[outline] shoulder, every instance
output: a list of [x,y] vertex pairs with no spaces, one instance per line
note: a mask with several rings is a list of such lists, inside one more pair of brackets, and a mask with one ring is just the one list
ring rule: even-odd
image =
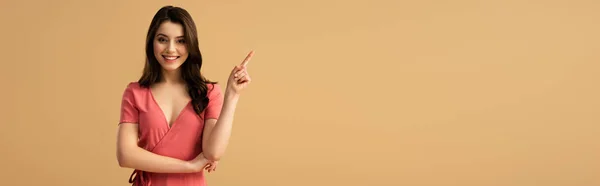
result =
[[126,91],[139,91],[143,90],[143,87],[137,82],[129,82],[126,87],[126,89],[125,87]]
[[222,90],[221,91],[221,86],[219,84],[215,83],[208,83],[206,84],[207,88],[207,94],[210,98],[210,96],[215,96],[220,95]]
[[145,88],[141,86],[138,82],[129,82],[126,86],[124,92],[124,96],[132,96],[139,95],[145,91]]
[[207,83],[206,85],[208,89],[209,92],[213,90],[217,90],[216,89],[220,90],[221,88],[220,84],[216,83]]

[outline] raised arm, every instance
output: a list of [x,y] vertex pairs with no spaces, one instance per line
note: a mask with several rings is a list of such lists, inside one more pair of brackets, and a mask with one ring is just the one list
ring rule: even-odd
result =
[[228,79],[227,86],[223,99],[223,104],[218,119],[208,119],[205,123],[205,129],[203,135],[203,152],[205,157],[211,161],[218,161],[224,154],[228,145],[231,134],[235,111],[241,91],[247,87],[251,80],[246,68],[249,61],[255,52],[251,51],[242,63],[242,64],[234,67]]
[[232,130],[233,120],[235,110],[237,103],[238,98],[232,96],[229,98],[225,98],[219,119],[208,119],[205,123],[205,128],[203,136],[203,150],[204,156],[208,159],[212,161],[219,161],[226,149],[228,145]]

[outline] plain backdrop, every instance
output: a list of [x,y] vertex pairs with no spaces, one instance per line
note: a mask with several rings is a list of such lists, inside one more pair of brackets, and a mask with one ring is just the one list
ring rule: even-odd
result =
[[600,2],[591,0],[458,0],[454,1],[434,0],[415,1],[397,0],[319,0],[285,1],[270,0],[182,1],[41,1],[15,0],[0,2],[0,86],[0,150],[0,185],[28,185],[85,186],[126,185],[132,169],[119,168],[116,160],[115,147],[121,97],[127,83],[138,80],[143,67],[145,36],[152,17],[159,8],[165,5],[181,6],[191,13],[197,24],[200,46],[204,59],[202,74],[225,85],[227,74],[252,49],[257,52],[248,67],[254,81],[240,99],[230,145],[216,172],[207,175],[209,186],[255,185],[260,186],[343,185],[414,186],[600,186],[600,33]]

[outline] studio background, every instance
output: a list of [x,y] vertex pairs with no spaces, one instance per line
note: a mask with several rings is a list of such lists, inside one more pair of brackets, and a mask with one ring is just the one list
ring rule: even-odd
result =
[[263,0],[245,1],[23,1],[0,1],[1,69],[0,114],[0,185],[125,186],[132,170],[118,167],[115,148],[121,96],[127,84],[138,79],[143,69],[145,36],[152,17],[160,7],[170,4],[188,9],[197,24],[201,51],[204,57],[203,73],[210,79],[225,84],[227,75],[252,49],[257,52],[248,67],[254,82],[243,94],[238,106],[230,145],[216,172],[207,175],[209,186],[257,185],[264,186],[338,185],[357,186],[369,185],[452,186],[600,186],[600,87],[600,2],[588,0],[485,1],[469,0],[448,1],[438,0],[412,1],[387,0],[353,1],[318,0],[290,1]]

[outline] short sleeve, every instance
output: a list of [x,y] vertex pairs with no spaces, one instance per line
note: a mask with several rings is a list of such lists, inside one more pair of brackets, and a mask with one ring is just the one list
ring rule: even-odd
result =
[[127,86],[122,96],[121,109],[120,120],[119,124],[122,123],[138,123],[139,112],[136,106],[135,105],[134,88],[134,84],[132,83]]
[[223,103],[223,97],[221,87],[217,84],[208,84],[207,86],[208,90],[208,94],[209,102],[206,108],[204,113],[205,119],[218,119],[218,118],[220,114]]

